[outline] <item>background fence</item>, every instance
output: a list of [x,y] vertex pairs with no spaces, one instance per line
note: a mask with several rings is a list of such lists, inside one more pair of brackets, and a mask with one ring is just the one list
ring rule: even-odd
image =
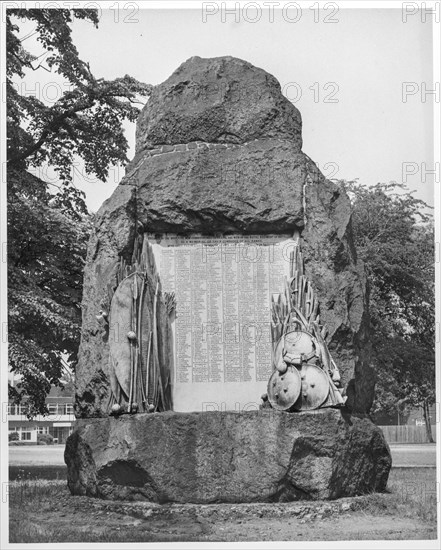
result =
[[[382,429],[388,443],[428,443],[425,426],[403,425],[389,425],[387,426],[378,426]],[[436,425],[431,425],[432,432],[432,436],[435,442],[436,440]]]

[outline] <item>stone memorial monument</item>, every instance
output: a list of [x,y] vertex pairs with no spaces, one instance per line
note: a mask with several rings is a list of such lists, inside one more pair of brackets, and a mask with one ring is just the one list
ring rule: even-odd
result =
[[351,233],[351,210],[348,197],[338,185],[325,179],[311,159],[302,150],[300,113],[282,94],[276,78],[244,61],[230,57],[207,59],[193,57],[181,65],[165,82],[153,88],[149,101],[138,118],[136,153],[117,189],[99,210],[89,244],[84,283],[82,339],[77,373],[76,407],[77,425],[65,448],[70,492],[108,498],[151,500],[157,502],[241,502],[331,498],[384,490],[391,465],[390,451],[382,433],[368,417],[376,381],[370,365],[365,270],[357,260]]

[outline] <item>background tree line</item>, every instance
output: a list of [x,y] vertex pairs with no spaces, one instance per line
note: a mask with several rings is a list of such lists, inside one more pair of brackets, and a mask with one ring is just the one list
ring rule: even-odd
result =
[[355,246],[359,257],[365,264],[369,286],[369,305],[373,354],[372,360],[377,373],[376,396],[372,413],[390,413],[421,407],[425,421],[428,441],[432,441],[429,414],[429,407],[435,403],[435,250],[433,217],[427,204],[418,199],[401,184],[394,183],[363,186],[354,181],[341,181],[352,201],[352,223]]
[[[77,157],[83,161],[86,173],[105,181],[111,166],[126,164],[128,144],[122,126],[123,120],[136,121],[140,100],[150,95],[151,87],[127,75],[111,81],[95,77],[87,63],[80,59],[71,37],[71,25],[74,19],[85,20],[98,27],[97,10],[11,9],[7,13],[8,256],[9,368],[21,377],[19,384],[10,388],[10,397],[16,402],[26,399],[29,404],[29,416],[47,412],[45,398],[52,385],[63,386],[63,371],[75,368],[80,337],[82,278],[87,240],[92,221],[84,202],[84,194],[76,189],[72,177],[72,164]],[[357,254],[365,262],[370,288],[370,307],[374,364],[377,372],[377,393],[373,412],[388,412],[404,406],[421,407],[428,422],[428,407],[435,402],[434,244],[433,220],[426,204],[398,184],[359,185],[356,181],[340,180],[351,198],[353,211],[352,225]],[[71,85],[53,105],[47,105],[38,97],[21,95],[16,82],[26,78],[27,71],[48,70],[63,77]],[[35,36],[46,52],[44,64],[24,46],[24,38],[20,38],[20,25],[33,23]],[[50,164],[59,177],[56,185],[31,175],[30,170]]]

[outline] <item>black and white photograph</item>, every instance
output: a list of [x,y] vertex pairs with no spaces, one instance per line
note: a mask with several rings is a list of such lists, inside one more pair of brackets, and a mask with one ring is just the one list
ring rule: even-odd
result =
[[436,549],[440,544],[440,202],[440,129],[441,3],[389,1],[116,1],[0,2],[1,260],[1,549],[323,548]]

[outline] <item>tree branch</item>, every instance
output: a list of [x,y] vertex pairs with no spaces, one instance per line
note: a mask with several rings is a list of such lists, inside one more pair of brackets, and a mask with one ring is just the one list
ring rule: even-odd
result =
[[61,127],[66,127],[66,120],[68,119],[77,113],[92,107],[96,100],[108,97],[126,97],[132,103],[131,98],[119,92],[110,92],[102,93],[96,93],[76,106],[66,111],[49,122],[47,126],[43,131],[38,141],[34,143],[22,152],[10,158],[9,161],[12,164],[17,163],[24,160],[33,154],[45,144],[50,136],[58,132]]
[[41,148],[51,134],[56,133],[64,123],[64,121],[76,113],[91,107],[92,107],[96,98],[90,98],[85,104],[78,105],[74,108],[70,109],[61,115],[53,119],[42,133],[38,141],[33,144],[24,151],[9,159],[9,163],[13,164],[24,160]]

